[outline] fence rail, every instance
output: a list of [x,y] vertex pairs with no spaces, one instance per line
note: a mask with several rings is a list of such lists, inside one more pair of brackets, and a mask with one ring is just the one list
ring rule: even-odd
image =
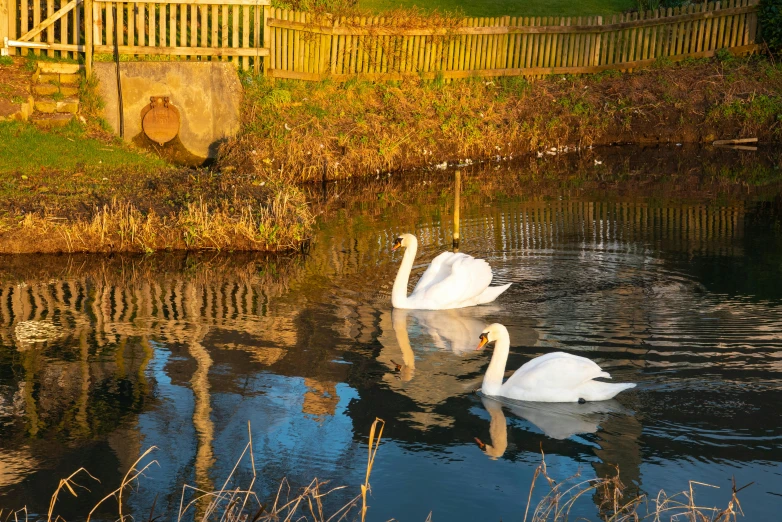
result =
[[649,65],[660,58],[675,60],[712,56],[721,48],[740,54],[756,51],[758,0],[732,0],[696,4],[685,7],[603,17],[527,17],[465,18],[448,27],[413,28],[396,26],[394,20],[377,17],[350,18],[315,15],[270,7],[270,0],[164,0],[145,2],[119,0],[0,0],[0,36],[9,39],[5,50],[40,53],[67,58],[82,57],[89,69],[93,52],[135,57],[165,55],[190,60],[230,60],[243,69],[252,68],[274,78],[345,81],[358,76],[370,80],[393,80],[416,75],[424,79],[496,76],[594,73],[609,69],[630,70]]

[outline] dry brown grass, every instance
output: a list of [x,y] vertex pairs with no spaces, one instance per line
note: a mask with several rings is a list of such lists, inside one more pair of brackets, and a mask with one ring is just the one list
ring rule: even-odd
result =
[[291,187],[279,191],[266,205],[246,205],[236,208],[224,202],[218,206],[212,206],[202,201],[187,204],[183,209],[163,216],[153,211],[143,213],[132,204],[114,201],[94,211],[91,219],[64,220],[40,211],[27,213],[21,220],[14,222],[7,218],[0,225],[0,253],[16,253],[133,252],[148,253],[160,250],[195,250],[280,251],[298,248],[309,235],[313,219],[302,193]]
[[[751,484],[738,488],[733,480],[731,496],[725,508],[720,508],[696,505],[695,496],[695,485],[720,489],[716,486],[695,481],[689,481],[689,489],[669,496],[664,490],[660,490],[655,497],[640,495],[627,498],[624,494],[625,487],[620,478],[619,468],[617,466],[615,476],[606,478],[582,479],[579,473],[560,481],[554,479],[548,473],[544,455],[541,450],[541,464],[536,468],[530,488],[523,522],[563,522],[570,519],[572,510],[578,500],[588,494],[592,495],[598,504],[600,518],[607,522],[636,522],[646,520],[660,521],[665,520],[687,520],[691,522],[728,522],[744,515],[737,494]],[[549,489],[536,505],[532,506],[532,497],[539,477],[545,478]]]
[[[250,425],[248,421],[248,441],[221,488],[215,491],[206,491],[188,484],[184,485],[176,518],[177,522],[189,520],[231,522],[289,522],[293,521],[332,522],[346,521],[360,503],[360,521],[365,522],[368,507],[366,495],[370,490],[369,479],[382,435],[384,421],[378,418],[371,424],[368,447],[368,459],[365,482],[360,485],[361,492],[331,514],[324,511],[323,499],[335,491],[344,490],[347,486],[328,488],[328,483],[315,478],[297,493],[292,493],[287,479],[283,479],[274,498],[263,503],[254,490],[257,474]],[[161,518],[156,516],[154,502],[150,514],[123,514],[123,495],[132,493],[133,487],[150,467],[159,463],[155,460],[148,460],[149,455],[157,448],[153,446],[145,451],[132,465],[123,478],[119,487],[108,494],[95,505],[86,517],[88,522],[99,507],[112,498],[117,501],[117,520],[146,520],[150,522]],[[83,467],[61,481],[50,500],[47,522],[58,521],[66,522],[64,518],[56,513],[56,504],[61,492],[66,490],[74,497],[78,496],[77,490],[86,488],[74,480],[79,475],[87,475],[90,479],[100,482]],[[252,468],[252,478],[249,485],[230,487],[241,464]],[[29,522],[27,509],[23,508],[17,511],[0,509],[0,519]]]

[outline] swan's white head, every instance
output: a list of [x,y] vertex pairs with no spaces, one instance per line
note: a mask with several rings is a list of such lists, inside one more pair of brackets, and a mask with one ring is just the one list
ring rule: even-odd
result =
[[479,335],[480,342],[476,349],[480,350],[487,344],[498,340],[500,336],[503,331],[507,336],[507,331],[506,327],[498,323],[494,323],[485,328],[483,332]]
[[405,233],[397,237],[393,242],[392,251],[394,251],[401,247],[407,248],[411,246],[415,243],[417,243],[417,240],[414,235]]

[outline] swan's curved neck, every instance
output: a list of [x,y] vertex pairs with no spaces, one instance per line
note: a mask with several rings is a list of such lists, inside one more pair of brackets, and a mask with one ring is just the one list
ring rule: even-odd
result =
[[498,336],[490,363],[485,375],[482,386],[482,393],[489,395],[499,395],[502,384],[509,351],[510,342],[507,330],[503,329],[498,332]]
[[407,300],[407,288],[411,271],[417,251],[417,240],[413,237],[408,240],[410,244],[406,248],[406,250],[392,289],[392,305],[396,308],[406,308]]

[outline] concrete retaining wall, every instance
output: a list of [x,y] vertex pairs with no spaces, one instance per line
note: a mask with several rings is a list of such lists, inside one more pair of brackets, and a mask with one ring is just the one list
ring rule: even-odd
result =
[[[120,62],[120,68],[124,117],[124,140],[137,142],[142,133],[142,111],[150,105],[150,96],[167,96],[179,112],[181,123],[178,139],[190,154],[203,159],[215,157],[219,143],[238,132],[240,123],[239,118],[242,90],[236,69],[232,64],[223,62]],[[112,63],[94,63],[94,70],[99,80],[99,92],[105,102],[104,117],[115,132],[119,135],[119,107],[116,80],[116,65]]]

